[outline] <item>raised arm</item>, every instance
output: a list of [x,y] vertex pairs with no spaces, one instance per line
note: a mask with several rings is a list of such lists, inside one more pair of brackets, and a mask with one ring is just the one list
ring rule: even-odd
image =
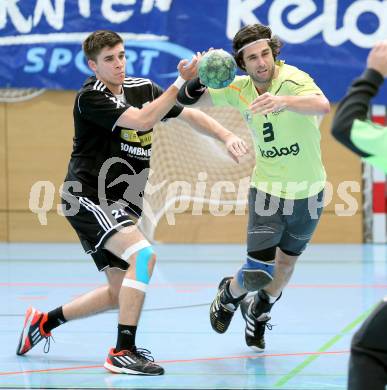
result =
[[187,59],[179,62],[178,67],[180,76],[177,79],[163,94],[152,102],[139,109],[132,107],[128,108],[120,117],[116,124],[122,127],[132,128],[141,131],[145,131],[151,128],[166,115],[176,102],[177,93],[184,83],[192,78],[196,76],[196,58],[194,58],[189,64]]
[[188,106],[195,107],[202,106],[202,107],[206,106],[208,107],[213,105],[210,95],[206,86],[201,83],[199,78],[197,77],[184,83],[184,85],[180,89],[177,98],[178,102],[183,105]]
[[359,79],[354,80],[348,92],[338,106],[334,119],[332,129],[332,134],[336,139],[355,153],[362,157],[368,157],[371,156],[354,145],[351,139],[351,133],[354,122],[357,119],[363,121],[367,120],[367,114],[370,101],[377,93],[384,80],[384,77],[387,76],[387,41],[377,43],[368,56],[367,64],[367,68]]
[[189,80],[185,82],[178,92],[177,101],[181,104],[185,106],[197,107],[202,106],[213,106],[212,101],[210,95],[206,86],[202,84],[198,75],[198,69],[199,63],[204,53],[205,52],[197,52],[195,57],[196,61],[194,66],[194,70],[196,73],[196,77]]

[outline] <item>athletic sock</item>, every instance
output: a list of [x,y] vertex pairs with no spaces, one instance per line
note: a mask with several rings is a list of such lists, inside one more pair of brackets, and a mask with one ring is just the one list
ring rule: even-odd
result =
[[126,325],[118,324],[118,330],[116,348],[116,352],[123,350],[130,350],[132,346],[136,345],[135,344],[135,341],[137,326]]
[[239,294],[241,295],[236,295],[234,290],[234,295],[231,286],[231,281],[225,285],[225,291],[228,297],[232,299],[232,300],[239,299],[240,297],[245,295],[245,293]]
[[276,296],[276,297],[271,295],[265,291],[268,298],[269,298],[269,302],[270,304],[274,304],[279,298],[281,295],[280,293],[280,296]]
[[224,294],[221,298],[221,302],[228,308],[232,310],[236,310],[240,302],[246,295],[247,294],[242,294],[242,295],[238,297],[234,297],[231,292],[230,285],[230,281],[227,281],[224,290]]
[[63,310],[62,306],[61,306],[47,313],[47,320],[43,325],[43,330],[47,333],[51,332],[51,330],[67,322],[63,314]]
[[270,296],[264,289],[258,291],[258,292],[254,297],[254,301],[252,307],[252,312],[257,319],[258,319],[263,315],[267,315],[269,314],[274,304],[281,298],[282,294],[282,293],[277,297]]

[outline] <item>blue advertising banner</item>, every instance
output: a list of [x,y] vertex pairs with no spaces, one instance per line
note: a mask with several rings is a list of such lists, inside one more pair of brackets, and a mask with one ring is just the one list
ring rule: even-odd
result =
[[[387,1],[381,0],[178,0],[0,0],[0,87],[34,87],[52,89],[78,89],[86,77],[91,74],[81,50],[81,43],[89,33],[98,29],[110,29],[119,33],[125,39],[128,75],[151,78],[165,88],[176,78],[176,64],[183,58],[191,58],[194,53],[212,47],[231,51],[231,41],[236,32],[244,25],[254,23],[268,24],[284,43],[280,58],[310,73],[332,102],[338,101],[346,91],[351,80],[363,71],[369,50],[377,40],[387,39]],[[387,89],[385,86],[375,102],[387,103]]]

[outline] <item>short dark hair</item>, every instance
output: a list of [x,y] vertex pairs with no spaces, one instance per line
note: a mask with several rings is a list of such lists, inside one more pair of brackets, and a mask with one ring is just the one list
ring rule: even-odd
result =
[[112,48],[113,47],[120,43],[123,43],[121,36],[114,32],[109,30],[99,30],[92,33],[87,37],[83,43],[83,51],[86,57],[91,60],[95,61],[99,53],[106,47]]
[[274,59],[275,61],[280,52],[280,48],[284,45],[277,36],[272,36],[272,32],[270,27],[260,24],[254,24],[252,25],[248,25],[239,30],[235,36],[233,40],[233,54],[237,64],[240,69],[245,70],[245,67],[243,59],[243,51],[239,52],[237,51],[247,44],[255,41],[261,39],[269,39],[268,44],[272,51]]

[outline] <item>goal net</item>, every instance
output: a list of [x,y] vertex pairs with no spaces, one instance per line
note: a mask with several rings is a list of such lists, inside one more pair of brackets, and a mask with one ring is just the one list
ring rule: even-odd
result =
[[46,89],[26,88],[28,89],[10,88],[0,88],[0,103],[16,103],[25,101],[31,99],[40,95],[44,93]]
[[[191,128],[179,119],[156,125],[154,136],[151,164],[151,172],[145,192],[142,228],[147,237],[152,239],[158,222],[165,214],[168,224],[175,224],[174,213],[181,213],[189,211],[193,215],[200,215],[204,212],[209,212],[214,215],[223,215],[232,212],[239,216],[245,214],[250,177],[254,164],[254,153],[250,153],[242,158],[238,164],[229,156],[223,143]],[[232,108],[226,108],[210,107],[201,110],[207,113],[237,135],[247,142],[250,152],[253,148],[251,136],[239,112]]]

